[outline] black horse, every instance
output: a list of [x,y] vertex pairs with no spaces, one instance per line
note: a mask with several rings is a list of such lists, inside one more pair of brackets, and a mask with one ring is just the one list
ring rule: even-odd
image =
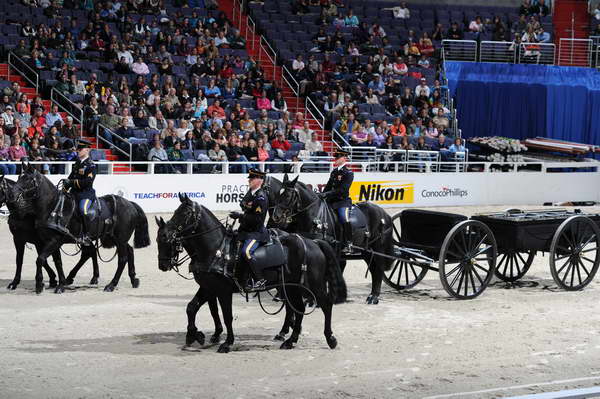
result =
[[[36,292],[41,293],[44,287],[42,280],[41,269],[49,255],[59,250],[63,244],[75,242],[73,238],[79,236],[82,228],[80,218],[73,215],[76,208],[75,200],[69,195],[65,195],[65,215],[72,215],[68,220],[68,228],[71,234],[67,234],[48,227],[48,221],[61,195],[59,191],[50,180],[30,165],[27,165],[14,187],[14,200],[12,205],[20,218],[26,215],[34,215],[36,230],[43,244],[36,261]],[[128,242],[134,232],[134,248],[142,248],[150,245],[147,219],[142,209],[136,204],[121,197],[111,195],[102,197],[109,208],[113,220],[111,229],[106,229],[99,239],[103,247],[108,248],[116,247],[118,258],[118,266],[114,277],[110,283],[105,287],[105,291],[113,291],[117,285],[126,264],[128,265],[128,270],[131,283],[135,289],[140,285],[135,273],[134,256],[133,249]],[[65,279],[61,263],[56,265],[59,280],[55,292],[60,293],[64,292],[64,286],[69,283],[82,263],[69,274],[69,279]]]
[[[195,319],[198,311],[205,302],[218,299],[227,331],[226,341],[218,348],[218,353],[228,353],[234,342],[234,335],[232,327],[232,296],[238,289],[233,279],[220,272],[212,271],[215,264],[220,261],[225,262],[228,268],[235,257],[236,245],[224,245],[232,238],[226,227],[207,209],[192,201],[185,195],[180,195],[181,203],[170,220],[156,219],[159,227],[157,237],[159,270],[168,271],[176,265],[179,253],[184,249],[192,260],[194,280],[201,286],[187,308],[188,323],[186,339],[186,346],[196,341],[203,345],[204,335],[196,328]],[[286,289],[286,323],[291,313],[297,310],[292,335],[282,343],[281,349],[291,349],[297,341],[300,333],[305,305],[303,297],[304,291],[299,285],[304,278],[306,287],[312,291],[325,316],[325,324],[324,333],[329,347],[333,349],[337,346],[337,341],[331,330],[332,304],[346,301],[346,287],[333,250],[325,241],[306,240],[297,235],[288,235],[280,238],[282,244],[288,249],[288,265],[281,270],[286,282],[290,284]],[[214,343],[218,328],[215,312],[211,309],[215,323]],[[223,248],[230,248],[230,250],[222,253]],[[307,271],[302,271],[305,262]]]
[[[16,251],[16,270],[14,280],[6,287],[11,290],[15,290],[21,281],[22,267],[25,246],[28,242],[34,245],[39,253],[42,246],[42,242],[35,227],[35,219],[34,215],[27,215],[22,218],[18,217],[12,201],[8,200],[7,196],[12,195],[15,182],[0,175],[0,206],[6,203],[11,212],[8,218],[8,222],[9,228],[13,236],[13,240]],[[73,270],[79,270],[91,256],[93,263],[93,276],[89,284],[94,285],[98,283],[99,271],[96,252],[90,247],[83,247],[80,260]],[[43,266],[49,277],[49,287],[54,288],[57,286],[56,275],[46,261]],[[63,263],[59,249],[52,254],[54,264]]]
[[[324,200],[319,198],[317,193],[296,178],[291,181],[286,174],[277,195],[271,219],[270,225],[291,233],[298,233],[311,238],[322,238],[333,243],[337,250],[338,257],[342,260],[341,251],[341,243],[338,237],[342,237],[341,224],[337,221],[337,217]],[[382,208],[367,202],[355,204],[364,216],[366,230],[354,232],[353,244],[368,251],[361,251],[358,257],[366,262],[371,273],[372,285],[371,292],[367,299],[367,304],[378,304],[384,271],[389,270],[393,262],[390,258],[374,255],[371,251],[392,255],[393,248],[392,237],[392,219]],[[341,269],[345,269],[346,259],[340,261]]]

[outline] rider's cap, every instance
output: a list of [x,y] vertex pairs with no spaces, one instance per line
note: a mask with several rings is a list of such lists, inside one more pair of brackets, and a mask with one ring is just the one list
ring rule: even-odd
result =
[[346,157],[351,154],[347,151],[343,150],[340,149],[339,151],[338,149],[334,155],[335,159],[338,159],[342,157]]
[[248,177],[249,179],[253,178],[257,178],[264,179],[266,175],[266,173],[256,169],[253,168],[249,170],[249,174]]

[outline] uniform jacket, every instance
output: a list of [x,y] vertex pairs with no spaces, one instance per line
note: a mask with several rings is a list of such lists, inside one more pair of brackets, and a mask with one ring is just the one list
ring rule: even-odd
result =
[[92,160],[88,157],[83,161],[77,159],[72,168],[71,174],[69,175],[68,179],[72,181],[72,185],[71,192],[76,196],[78,200],[85,199],[95,200],[96,196],[95,191],[93,187],[93,183],[97,174],[96,166]]
[[253,196],[250,190],[246,193],[240,204],[244,213],[242,218],[240,218],[240,226],[238,232],[238,237],[240,240],[255,239],[260,242],[267,242],[269,238],[268,232],[264,224],[268,209],[268,202],[267,197],[262,188],[256,191]]
[[331,205],[334,210],[342,207],[349,207],[353,205],[349,193],[350,187],[353,181],[353,172],[351,171],[344,165],[341,169],[336,168],[332,171],[324,191],[327,200]]

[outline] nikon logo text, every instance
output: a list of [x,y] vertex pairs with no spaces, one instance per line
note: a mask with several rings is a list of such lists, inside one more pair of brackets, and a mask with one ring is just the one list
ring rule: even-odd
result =
[[413,183],[408,183],[393,181],[382,181],[380,182],[355,182],[352,186],[350,192],[351,196],[354,201],[367,201],[379,204],[401,204],[412,203],[414,198],[414,187]]

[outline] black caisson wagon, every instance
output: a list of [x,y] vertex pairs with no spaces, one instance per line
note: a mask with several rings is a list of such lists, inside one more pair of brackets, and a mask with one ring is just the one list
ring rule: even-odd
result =
[[557,286],[567,290],[580,290],[591,282],[597,271],[600,261],[598,250],[600,242],[600,215],[562,209],[523,211],[512,209],[502,212],[476,215],[470,218],[463,215],[414,209],[407,209],[393,216],[395,259],[393,266],[385,275],[384,280],[390,287],[400,290],[412,288],[421,281],[429,270],[437,271],[443,286],[450,296],[460,299],[472,299],[481,294],[490,283],[494,275],[505,281],[516,281],[526,274],[537,252],[548,252],[550,257],[550,269]]

